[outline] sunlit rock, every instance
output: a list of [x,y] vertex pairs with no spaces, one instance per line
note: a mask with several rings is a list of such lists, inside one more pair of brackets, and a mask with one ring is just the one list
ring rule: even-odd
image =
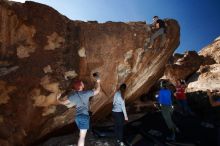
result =
[[[167,31],[165,45],[161,50],[150,49],[144,50],[144,45],[152,34],[150,27],[144,22],[131,22],[127,23],[119,22],[110,22],[102,23],[92,22],[72,21],[60,14],[52,8],[35,2],[27,1],[23,4],[14,2],[12,5],[6,1],[0,1],[0,71],[4,71],[13,67],[19,67],[9,72],[1,74],[0,91],[0,105],[2,116],[5,121],[14,121],[12,122],[5,122],[3,128],[0,132],[4,133],[6,142],[11,145],[25,145],[35,141],[56,129],[74,122],[75,108],[59,107],[56,103],[56,97],[60,92],[70,90],[72,79],[76,77],[84,81],[86,89],[93,89],[94,85],[94,80],[92,76],[93,72],[99,72],[101,79],[101,93],[92,101],[91,108],[93,115],[94,121],[100,120],[111,112],[112,98],[115,92],[121,84],[125,82],[129,88],[125,94],[127,103],[131,103],[141,95],[149,90],[152,85],[162,76],[167,62],[179,44],[180,29],[177,21],[170,19],[166,19]],[[160,37],[155,40],[154,45],[156,49],[159,46],[161,39]],[[0,145],[5,144],[3,140]]]

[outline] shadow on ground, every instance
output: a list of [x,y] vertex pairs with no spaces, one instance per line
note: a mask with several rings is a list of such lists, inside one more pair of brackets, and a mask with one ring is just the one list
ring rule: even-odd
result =
[[[156,112],[146,114],[138,119],[128,123],[125,126],[125,140],[128,145],[134,142],[132,146],[192,146],[214,146],[218,144],[216,144],[217,132],[215,128],[209,128],[202,126],[200,118],[193,116],[184,116],[176,112],[174,112],[173,118],[177,126],[179,127],[180,131],[177,135],[175,142],[166,141],[166,136],[169,135],[168,130],[162,117],[160,111],[154,111]],[[114,135],[113,129],[114,129],[112,125],[108,126],[97,126],[93,127],[91,131],[87,134],[86,146],[115,146],[113,137]],[[67,146],[71,144],[76,144],[78,136],[78,132],[74,132],[74,134],[62,136],[55,137],[48,140],[43,144],[37,146]]]

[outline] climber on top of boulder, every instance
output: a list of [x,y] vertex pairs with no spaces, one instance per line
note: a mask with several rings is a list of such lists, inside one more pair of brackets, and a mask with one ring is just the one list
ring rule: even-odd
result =
[[153,35],[152,35],[150,39],[146,40],[146,42],[144,46],[145,50],[148,48],[150,49],[153,48],[153,44],[155,39],[159,36],[162,36],[162,39],[160,44],[160,48],[163,47],[163,46],[165,42],[166,26],[165,22],[164,21],[164,20],[159,19],[159,17],[158,16],[154,16],[153,19],[153,23],[150,25],[153,30],[156,30]]

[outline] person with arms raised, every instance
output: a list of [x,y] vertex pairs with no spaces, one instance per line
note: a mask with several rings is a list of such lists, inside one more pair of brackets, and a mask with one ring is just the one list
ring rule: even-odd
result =
[[96,88],[92,90],[83,90],[84,88],[84,83],[80,80],[75,80],[73,83],[73,90],[69,95],[64,97],[65,98],[60,98],[61,95],[57,96],[57,100],[59,104],[62,104],[68,106],[68,105],[75,106],[76,108],[76,115],[75,120],[76,124],[80,131],[79,134],[78,145],[76,146],[84,146],[85,144],[85,139],[87,131],[89,128],[90,119],[89,112],[89,99],[94,96],[98,94],[100,91],[100,80],[98,75],[97,73],[92,75],[96,78]]

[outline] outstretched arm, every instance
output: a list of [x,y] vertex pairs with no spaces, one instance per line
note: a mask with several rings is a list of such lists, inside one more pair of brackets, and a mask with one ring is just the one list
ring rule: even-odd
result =
[[66,105],[70,103],[70,102],[67,97],[68,96],[66,96],[62,98],[60,98],[62,94],[60,93],[59,93],[56,98],[57,100],[56,99],[58,105],[59,104]]

